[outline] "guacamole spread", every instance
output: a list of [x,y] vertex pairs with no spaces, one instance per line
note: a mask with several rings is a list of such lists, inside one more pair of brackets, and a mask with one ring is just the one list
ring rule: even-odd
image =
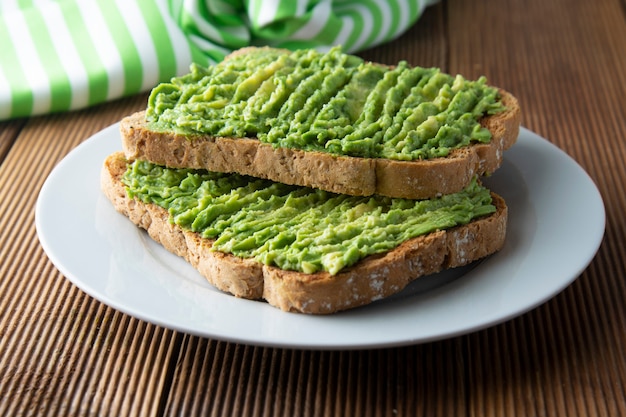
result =
[[461,192],[427,200],[396,199],[382,196],[358,197],[331,193],[311,188],[292,186],[240,175],[181,169],[170,169],[142,161],[134,161],[122,178],[129,195],[147,203],[153,203],[169,211],[171,222],[215,241],[212,249],[245,258],[253,258],[265,264],[308,273],[324,271],[334,274],[369,255],[390,250],[407,240],[433,231],[465,224],[476,218],[495,212],[489,191],[475,180]]
[[343,53],[338,46],[325,53],[309,50],[288,51],[262,48],[234,56],[216,65],[207,68],[192,64],[190,74],[175,78],[154,88],[150,96],[146,116],[153,130],[171,130],[190,136],[205,134],[224,137],[251,137],[278,147],[323,151],[338,155],[403,160],[424,159],[445,156],[453,149],[475,142],[489,142],[492,134],[480,125],[479,118],[504,110],[496,89],[488,86],[484,77],[474,81],[443,73],[437,68],[410,67],[405,61],[392,68],[364,61],[358,57]]

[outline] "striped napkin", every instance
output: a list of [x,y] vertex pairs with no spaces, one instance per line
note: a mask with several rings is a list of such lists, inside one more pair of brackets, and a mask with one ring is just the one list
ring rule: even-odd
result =
[[207,65],[219,61],[232,50],[249,45],[267,45],[292,49],[301,48],[325,49],[341,44],[345,51],[352,53],[392,40],[409,28],[433,0],[94,0],[0,0],[0,120],[77,109],[150,89],[160,82],[188,72],[191,62]]

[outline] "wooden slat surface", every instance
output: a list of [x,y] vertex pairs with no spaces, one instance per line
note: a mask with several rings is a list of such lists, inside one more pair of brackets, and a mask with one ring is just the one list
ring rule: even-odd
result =
[[487,1],[449,0],[429,8],[418,24],[398,40],[360,54],[367,59],[392,64],[402,58],[415,65],[435,66],[471,77],[485,74],[491,82],[512,92],[522,101],[524,126],[549,139],[579,162],[597,184],[606,204],[607,230],[597,257],[575,282],[551,300],[518,318],[476,333],[422,345],[376,350],[340,351],[312,351],[244,346],[184,334],[146,323],[111,309],[78,290],[54,268],[39,245],[34,226],[34,207],[40,187],[55,164],[90,135],[145,106],[145,94],[77,112],[0,123],[0,415],[121,416],[417,416],[613,416],[626,415],[626,177],[626,6],[623,0],[579,1],[571,0]]

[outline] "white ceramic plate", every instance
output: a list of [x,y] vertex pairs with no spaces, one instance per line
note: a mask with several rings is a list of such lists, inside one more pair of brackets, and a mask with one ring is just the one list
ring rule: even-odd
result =
[[597,251],[604,233],[605,215],[602,199],[595,185],[579,165],[558,148],[528,130],[522,129],[517,144],[505,153],[504,165],[485,183],[505,198],[509,206],[509,226],[505,247],[498,253],[472,265],[419,279],[400,294],[364,307],[328,316],[312,316],[283,312],[263,302],[238,299],[214,289],[186,262],[168,252],[114,210],[99,188],[99,175],[102,163],[107,155],[121,148],[118,126],[113,125],[90,138],[75,149],[53,170],[42,189],[36,207],[36,225],[41,244],[55,266],[80,289],[106,304],[133,316],[171,329],[216,339],[266,346],[318,349],[346,349],[394,346],[419,343],[460,335],[502,322],[536,307],[568,286],[587,266]]

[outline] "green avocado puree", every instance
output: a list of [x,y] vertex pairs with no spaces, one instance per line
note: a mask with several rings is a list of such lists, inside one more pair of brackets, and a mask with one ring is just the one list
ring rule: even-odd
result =
[[169,211],[171,222],[215,241],[212,249],[245,258],[253,258],[265,264],[308,273],[324,271],[334,274],[369,255],[390,250],[407,240],[433,231],[465,224],[476,218],[495,212],[489,191],[474,180],[464,191],[428,200],[397,199],[379,196],[359,197],[336,194],[310,188],[293,186],[245,176],[186,169],[171,169],[136,160],[122,177],[130,196],[147,203],[153,203]]
[[447,156],[451,149],[465,146],[472,142],[489,142],[492,134],[477,122],[481,117],[504,110],[496,89],[487,85],[484,76],[474,81],[443,73],[437,68],[410,67],[404,60],[392,68],[366,62],[358,57],[343,53],[339,46],[326,53],[309,50],[289,51],[266,49],[239,55],[209,67],[192,66],[189,74],[175,78],[154,88],[149,99],[146,118],[154,130],[172,130],[190,136],[204,134],[226,137],[255,137],[274,146],[328,152],[339,155],[402,160],[413,160]]

